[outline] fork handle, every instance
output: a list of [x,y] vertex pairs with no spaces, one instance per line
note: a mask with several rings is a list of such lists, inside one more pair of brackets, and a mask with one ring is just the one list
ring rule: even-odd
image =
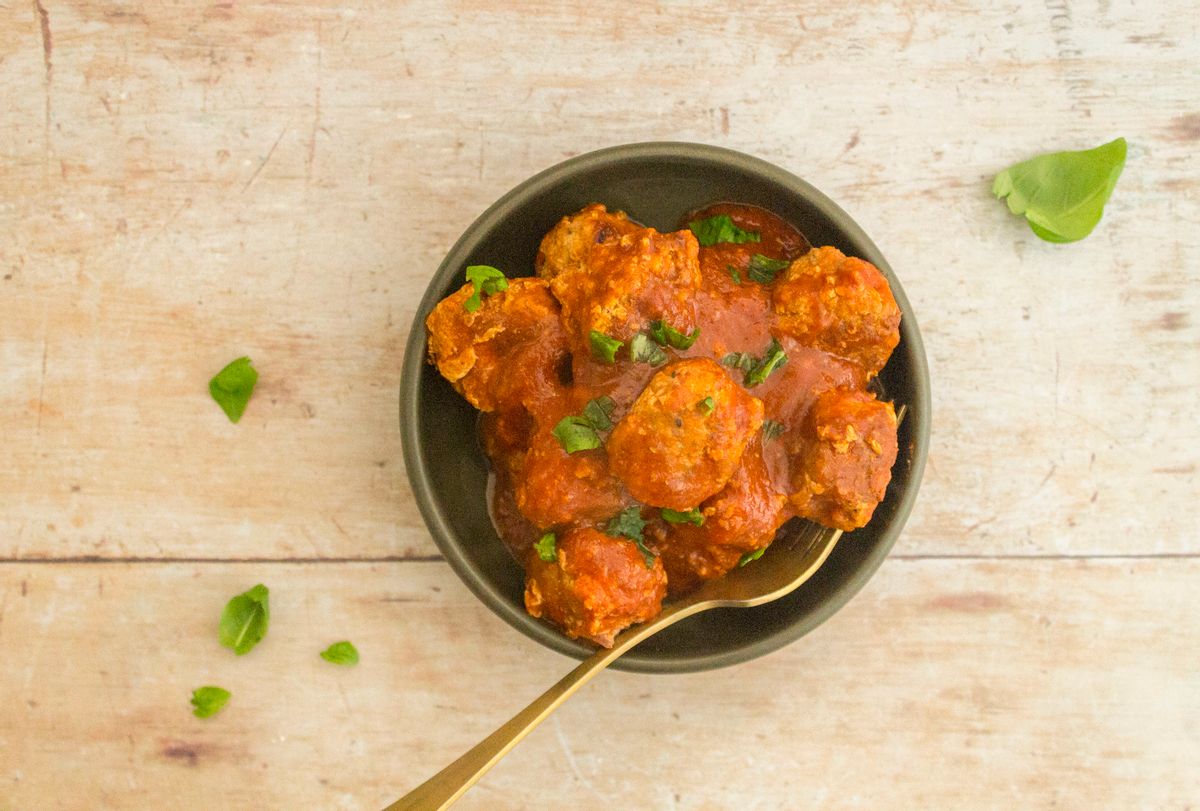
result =
[[448,808],[553,711],[604,668],[643,639],[698,610],[700,606],[686,600],[670,607],[651,622],[628,630],[617,637],[612,649],[602,649],[584,661],[493,733],[418,787],[387,807],[383,811],[442,811]]

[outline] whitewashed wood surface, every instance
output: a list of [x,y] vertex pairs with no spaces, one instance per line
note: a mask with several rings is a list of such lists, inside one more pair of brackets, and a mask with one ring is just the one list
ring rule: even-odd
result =
[[[494,728],[571,666],[494,618],[449,571],[423,527],[402,468],[396,413],[401,351],[424,284],[455,237],[492,201],[524,178],[568,156],[616,143],[662,139],[704,141],[757,154],[813,182],[853,214],[889,257],[918,313],[934,379],[933,446],[919,503],[890,561],[848,607],[799,644],[737,668],[689,676],[603,675],[536,732],[459,804],[464,809],[1195,808],[1200,802],[1200,420],[1200,16],[1192,2],[814,3],[363,2],[0,2],[0,809],[380,808]],[[995,171],[1043,150],[1092,147],[1120,134],[1130,141],[1127,167],[1096,233],[1073,246],[1043,244],[988,193]],[[239,659],[217,645],[214,625],[226,598],[260,581],[272,587],[273,627],[259,649]],[[261,382],[241,424],[231,425],[206,395],[209,376],[241,353],[254,358]],[[190,716],[190,690],[211,682],[233,690],[232,702],[212,720]],[[331,668],[316,652],[345,637],[363,653],[358,668]]]

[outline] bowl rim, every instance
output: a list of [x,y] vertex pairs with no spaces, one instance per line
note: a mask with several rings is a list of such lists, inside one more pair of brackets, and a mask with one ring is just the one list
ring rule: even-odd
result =
[[804,179],[760,158],[724,147],[680,141],[648,141],[611,146],[568,158],[528,178],[500,197],[472,222],[449,249],[430,280],[415,313],[404,352],[399,405],[403,459],[414,498],[433,540],[456,574],[489,609],[525,635],[551,649],[578,660],[595,651],[529,615],[486,579],[479,576],[457,543],[453,529],[435,505],[434,489],[418,439],[420,382],[426,356],[425,316],[442,297],[439,285],[433,285],[452,263],[456,269],[518,201],[525,202],[576,174],[627,161],[704,162],[758,177],[805,201],[831,223],[886,275],[902,314],[901,334],[914,384],[910,407],[912,454],[906,485],[898,495],[891,521],[860,565],[811,612],[766,636],[735,647],[711,653],[672,658],[636,656],[637,648],[614,662],[610,667],[635,672],[666,673],[696,672],[738,664],[774,652],[819,627],[860,591],[886,558],[907,522],[920,488],[929,445],[932,400],[928,363],[913,307],[885,257],[863,229],[834,201]]

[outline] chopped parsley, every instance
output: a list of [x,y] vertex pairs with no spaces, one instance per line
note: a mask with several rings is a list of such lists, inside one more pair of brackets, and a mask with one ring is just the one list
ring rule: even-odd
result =
[[696,405],[699,411],[706,416],[712,414],[715,408],[715,401],[713,397],[709,396],[699,401]]
[[613,364],[618,350],[623,346],[623,342],[592,329],[589,334],[589,339],[592,352],[596,358],[608,364]]
[[224,707],[231,696],[230,691],[218,686],[204,686],[193,691],[191,702],[194,708],[193,713],[196,717],[203,718],[211,717]]
[[743,370],[748,372],[754,367],[757,362],[755,358],[747,353],[741,352],[734,352],[726,355],[721,359],[721,363],[726,366]]
[[615,407],[614,401],[607,395],[588,401],[583,410],[583,416],[588,419],[596,431],[606,431],[612,428],[611,415]]
[[646,545],[643,532],[646,522],[641,516],[640,508],[636,506],[626,509],[610,520],[605,527],[605,532],[612,536],[624,537],[632,541],[642,555],[647,569],[653,568],[655,555]]
[[750,386],[762,384],[773,371],[787,363],[787,357],[778,341],[773,339],[771,344],[767,349],[762,357],[746,374],[744,380],[745,385]]
[[359,663],[359,653],[353,644],[348,641],[341,641],[332,644],[325,650],[320,652],[320,657],[326,661],[337,665],[350,666]]
[[700,333],[699,327],[687,335],[672,327],[661,320],[655,320],[650,323],[650,334],[659,345],[668,346],[685,351],[694,344]]
[[700,245],[706,247],[721,243],[756,243],[760,241],[760,236],[759,232],[746,231],[736,226],[729,215],[723,214],[703,219],[689,222],[688,227],[695,235]]
[[790,265],[789,261],[773,259],[761,254],[754,254],[750,259],[746,275],[752,280],[761,284],[769,284],[774,281],[776,274]]
[[532,546],[540,559],[545,562],[553,562],[556,558],[556,534],[551,531],[546,533]]
[[568,454],[600,447],[601,443],[599,432],[612,429],[611,415],[615,405],[614,401],[605,395],[588,402],[584,407],[582,414],[563,417],[556,425],[552,432],[563,448]]
[[751,562],[761,558],[765,551],[765,547],[743,554],[736,565],[740,568]]
[[727,265],[727,269],[736,285],[742,285],[742,280],[739,271],[733,264]]
[[773,420],[765,419],[762,425],[762,432],[764,439],[769,440],[775,439],[784,433],[786,427],[781,423]]
[[466,268],[466,278],[472,284],[474,289],[472,295],[465,300],[464,307],[468,312],[476,312],[482,307],[482,295],[491,295],[506,290],[508,286],[508,281],[501,270],[487,265],[473,265]]
[[210,394],[227,416],[231,422],[237,423],[243,414],[257,382],[258,374],[248,357],[241,357],[229,363],[209,381]]
[[646,363],[652,366],[660,365],[668,360],[666,353],[643,333],[639,333],[632,338],[630,344],[630,357],[635,362]]
[[703,525],[705,519],[699,508],[693,508],[687,511],[677,511],[664,507],[661,511],[662,518],[669,523],[676,524],[689,523],[699,526]]

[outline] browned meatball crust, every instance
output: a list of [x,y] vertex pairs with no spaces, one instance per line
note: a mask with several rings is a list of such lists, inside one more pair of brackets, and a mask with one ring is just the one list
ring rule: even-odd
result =
[[849,531],[865,525],[884,496],[898,451],[896,415],[891,404],[878,400],[869,392],[847,388],[834,388],[819,396],[810,411],[804,428],[805,444],[793,482],[796,490],[789,500],[797,513],[820,524]]
[[630,220],[623,211],[609,212],[604,204],[590,204],[577,213],[564,217],[541,241],[535,263],[537,276],[551,280],[563,271],[576,271],[586,267],[594,246],[615,240],[621,236],[639,230],[640,226]]
[[813,346],[858,363],[872,376],[879,372],[898,343],[901,314],[885,278],[875,266],[859,258],[847,257],[836,248],[827,246],[814,249],[793,262],[782,279],[778,280],[772,292],[777,329],[806,345]]
[[608,450],[613,472],[623,481],[635,499],[647,504],[678,510],[690,510],[723,488],[737,467],[748,443],[763,422],[763,403],[732,381],[721,366],[707,357],[674,362],[657,372],[609,437]]
[[615,634],[632,624],[648,620],[660,613],[666,590],[666,577],[661,561],[656,557],[649,568],[635,544],[626,539],[612,537],[592,528],[579,528],[565,533],[557,540],[554,561],[543,561],[536,552],[528,555],[525,597],[526,610],[534,617],[545,617],[559,626],[572,638],[585,638],[611,648]]

